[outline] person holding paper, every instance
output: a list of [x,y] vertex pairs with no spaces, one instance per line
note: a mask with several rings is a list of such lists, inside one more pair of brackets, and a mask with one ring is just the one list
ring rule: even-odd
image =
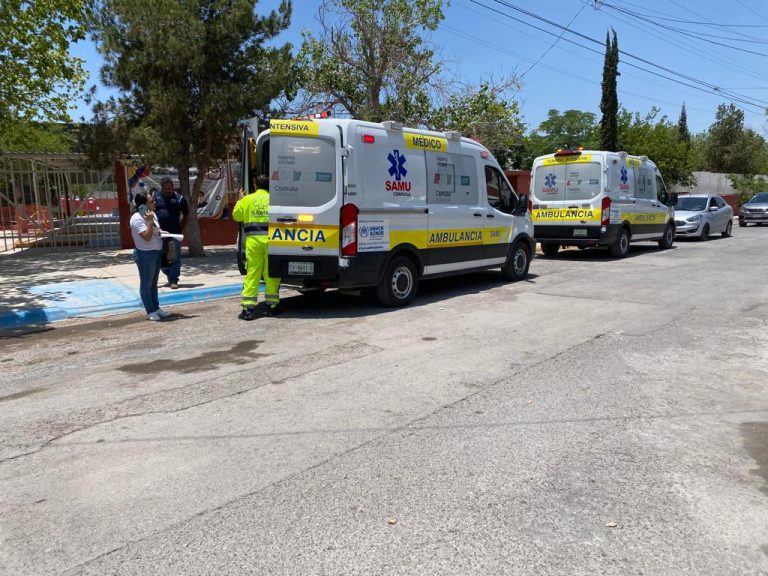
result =
[[[175,191],[172,179],[166,176],[161,179],[161,191],[154,195],[158,220],[163,230],[173,234],[182,235],[187,225],[189,210],[187,202],[182,195]],[[174,242],[176,246],[175,255],[170,267],[161,269],[167,278],[170,288],[177,289],[181,271],[181,241],[175,238],[166,238],[165,242]]]

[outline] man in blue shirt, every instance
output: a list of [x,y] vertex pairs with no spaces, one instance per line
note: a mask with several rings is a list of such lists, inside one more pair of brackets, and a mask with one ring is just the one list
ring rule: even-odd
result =
[[[155,212],[162,230],[175,234],[183,234],[187,224],[189,210],[187,202],[182,195],[174,191],[173,181],[168,176],[161,178],[161,191],[155,194]],[[177,289],[181,266],[181,242],[174,239],[166,239],[175,243],[176,247],[175,256],[171,266],[162,270],[167,277],[170,288]]]

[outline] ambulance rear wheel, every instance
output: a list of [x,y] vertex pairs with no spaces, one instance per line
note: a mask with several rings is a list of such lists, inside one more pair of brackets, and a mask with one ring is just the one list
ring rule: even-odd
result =
[[512,281],[521,280],[527,276],[530,264],[530,251],[528,247],[521,243],[519,243],[514,246],[511,254],[506,264],[501,269],[502,275],[505,280]]
[[412,261],[406,257],[401,256],[393,259],[388,266],[383,277],[376,290],[377,298],[381,304],[390,307],[401,307],[409,304],[415,295],[418,285],[418,275],[416,267]]
[[621,258],[625,257],[628,254],[629,250],[630,237],[627,229],[622,227],[618,233],[615,242],[609,246],[608,251],[612,257]]
[[665,229],[662,239],[658,241],[658,244],[661,249],[669,249],[672,247],[674,240],[674,230],[671,224],[668,224]]
[[541,243],[541,248],[543,253],[547,256],[554,256],[558,254],[559,248],[559,244],[555,243]]

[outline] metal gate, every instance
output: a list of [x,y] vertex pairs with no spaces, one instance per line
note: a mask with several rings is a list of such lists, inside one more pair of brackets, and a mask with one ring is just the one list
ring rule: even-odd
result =
[[98,248],[120,246],[117,190],[112,169],[98,170],[88,167],[86,155],[66,154],[4,153],[0,156],[0,253],[32,247],[54,250],[60,247],[76,246]]

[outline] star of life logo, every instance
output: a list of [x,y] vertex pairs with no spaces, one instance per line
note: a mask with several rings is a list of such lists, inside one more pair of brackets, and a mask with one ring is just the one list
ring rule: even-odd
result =
[[556,185],[556,181],[557,179],[555,173],[550,173],[545,176],[544,181],[545,186],[543,188],[542,192],[550,194],[558,192],[558,188]]
[[621,182],[619,186],[620,190],[624,191],[628,191],[630,187],[628,183],[628,172],[626,167],[621,167],[620,172],[620,178]]
[[387,158],[390,164],[388,172],[390,177],[395,179],[385,181],[385,189],[390,192],[393,192],[393,196],[400,196],[411,197],[411,182],[404,179],[408,172],[405,167],[406,157],[400,154],[399,150],[396,149],[388,154]]
[[405,167],[406,157],[400,154],[399,150],[396,149],[389,153],[387,157],[390,163],[389,174],[390,176],[395,178],[396,181],[401,181],[402,178],[407,175],[407,170]]

